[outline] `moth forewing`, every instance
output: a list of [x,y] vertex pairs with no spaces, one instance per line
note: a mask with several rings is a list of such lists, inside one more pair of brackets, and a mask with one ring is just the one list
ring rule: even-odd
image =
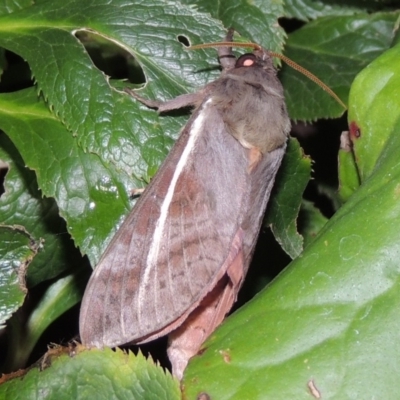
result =
[[[246,160],[244,156],[239,160],[225,155],[226,147],[240,146],[232,136],[224,134],[224,123],[212,107],[206,101],[193,116],[156,176],[120,229],[101,259],[86,290],[81,311],[81,338],[85,344],[97,346],[114,346],[133,341],[143,341],[166,333],[161,330],[167,325],[171,331],[175,320],[195,307],[223,274],[222,265],[230,250],[230,243],[236,232],[241,206],[241,193],[234,184],[244,180],[234,173],[246,168]],[[222,159],[228,170],[216,174]],[[207,162],[199,155],[207,156]],[[241,182],[239,186],[244,186],[246,182]],[[224,190],[228,197],[224,198]]]
[[[83,343],[88,346],[116,346],[131,342],[142,343],[173,331],[170,354],[174,373],[180,377],[188,360],[221,321],[232,305],[247,271],[275,177],[284,153],[290,125],[283,97],[283,90],[267,52],[257,50],[253,53],[240,57],[233,68],[230,62],[219,79],[211,83],[196,94],[182,96],[163,105],[158,109],[167,110],[191,104],[199,104],[164,163],[106,250],[90,280],[83,299],[80,320],[80,330]],[[140,99],[146,104],[153,107],[155,103]],[[226,54],[226,48],[220,54]]]

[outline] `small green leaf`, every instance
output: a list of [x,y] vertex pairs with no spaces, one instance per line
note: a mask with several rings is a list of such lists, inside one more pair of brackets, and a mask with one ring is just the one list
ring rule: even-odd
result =
[[318,234],[328,221],[328,218],[325,217],[318,208],[316,208],[312,202],[303,199],[301,209],[299,215],[298,223],[299,227],[299,233],[303,236],[304,242],[304,248],[314,241]]
[[27,319],[21,322],[21,318],[11,319],[7,332],[9,338],[6,365],[6,370],[15,371],[25,366],[32,351],[37,342],[46,329],[60,316],[81,301],[86,284],[90,275],[89,269],[77,268],[76,271],[68,275],[57,280],[47,288],[34,310]]
[[377,166],[377,161],[386,147],[388,139],[399,123],[400,113],[398,102],[398,88],[400,84],[400,65],[398,61],[400,54],[400,42],[397,45],[384,53],[360,73],[354,81],[351,87],[348,119],[350,128],[349,136],[352,141],[361,181],[366,180]]
[[180,394],[179,383],[150,359],[146,359],[140,352],[136,357],[131,352],[126,353],[119,349],[115,351],[108,349],[101,350],[95,349],[85,350],[82,346],[78,345],[68,350],[58,347],[50,350],[39,364],[39,368],[32,368],[22,378],[22,386],[20,377],[12,379],[0,385],[0,397],[5,399],[42,400],[49,399],[68,400],[72,397],[76,399],[96,399],[100,400],[119,399],[152,400],[180,400]]
[[4,328],[5,323],[17,309],[21,307],[27,292],[25,284],[25,277],[27,268],[38,251],[40,244],[33,241],[31,236],[21,226],[7,226],[1,225],[0,228],[0,330]]
[[341,138],[341,142],[345,142],[343,147],[340,148],[338,157],[339,179],[339,189],[338,194],[342,202],[346,202],[353,193],[359,188],[360,184],[359,172],[356,164],[355,157],[352,144],[349,137],[349,132],[343,132]]
[[276,239],[290,257],[295,258],[300,254],[303,248],[303,238],[298,234],[296,222],[300,207],[304,190],[310,178],[311,172],[311,160],[304,155],[297,140],[292,138],[288,143],[288,147],[278,174],[274,188],[274,195],[271,199],[267,212],[266,219],[266,224],[270,225]]

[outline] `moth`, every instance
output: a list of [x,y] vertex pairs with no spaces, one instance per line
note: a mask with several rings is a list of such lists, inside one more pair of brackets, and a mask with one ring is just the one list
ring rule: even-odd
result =
[[[235,301],[249,266],[276,174],[283,158],[291,125],[286,109],[283,90],[269,52],[259,47],[237,59],[232,55],[231,42],[218,48],[222,72],[220,77],[195,93],[182,95],[165,103],[143,99],[133,92],[133,97],[150,107],[162,112],[192,106],[194,111],[168,156],[118,231],[103,255],[90,279],[83,298],[80,316],[80,334],[83,344],[89,347],[117,346],[130,343],[145,343],[167,334],[169,338],[168,353],[174,374],[180,379],[188,361],[197,352],[204,341],[222,321]],[[226,39],[230,42],[233,34],[231,30]]]

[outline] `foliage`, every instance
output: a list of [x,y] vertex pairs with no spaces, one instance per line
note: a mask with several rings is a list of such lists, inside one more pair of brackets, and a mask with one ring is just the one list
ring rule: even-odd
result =
[[[189,115],[158,115],[123,93],[124,85],[137,88],[147,81],[140,94],[147,98],[167,99],[199,88],[219,76],[215,50],[186,51],[184,43],[195,44],[222,40],[231,25],[244,37],[274,51],[281,51],[327,83],[349,107],[347,145],[339,150],[339,193],[334,178],[321,179],[318,166],[330,133],[322,131],[315,138],[299,140],[306,150],[317,145],[314,179],[307,188],[329,201],[330,213],[301,198],[311,172],[311,161],[292,138],[266,218],[280,246],[293,260],[279,276],[248,303],[239,309],[209,338],[201,354],[190,363],[181,386],[188,400],[204,392],[213,399],[310,398],[364,398],[393,398],[400,390],[395,372],[399,367],[398,339],[400,301],[398,255],[400,250],[397,224],[399,213],[398,149],[399,143],[399,43],[397,30],[400,13],[376,1],[348,1],[346,5],[320,1],[202,1],[167,2],[160,0],[36,1],[13,0],[0,2],[0,169],[6,172],[0,203],[0,291],[1,341],[4,373],[25,367],[40,337],[57,319],[79,303],[89,274],[125,216],[134,205],[130,198],[131,189],[146,186],[169,150]],[[31,370],[4,376],[0,391],[1,398],[62,398],[58,389],[67,382],[69,397],[86,398],[96,390],[98,398],[179,398],[179,383],[149,359],[120,351],[87,351],[78,345],[50,350]],[[318,86],[284,65],[280,73],[290,114],[294,121],[312,121],[340,117],[345,111]],[[269,254],[258,261],[265,269],[255,281],[267,282],[272,274],[265,267],[281,263]],[[248,279],[245,290],[254,295],[256,285]],[[337,156],[340,131],[332,134]],[[283,17],[282,25],[290,28],[287,34],[276,22]],[[336,160],[329,157],[331,171],[337,168]],[[70,340],[74,333],[50,341]],[[293,31],[293,17],[302,25]],[[270,249],[274,244],[264,242],[261,246]],[[333,130],[340,125],[329,122]]]

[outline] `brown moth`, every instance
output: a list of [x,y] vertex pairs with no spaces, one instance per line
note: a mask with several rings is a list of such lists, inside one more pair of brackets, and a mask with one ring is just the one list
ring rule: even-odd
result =
[[[221,47],[218,51],[222,68],[221,77],[194,94],[183,95],[164,103],[145,100],[132,93],[135,98],[160,112],[191,106],[196,108],[172,150],[109,245],[92,275],[84,295],[80,317],[80,333],[83,344],[90,347],[116,346],[131,343],[144,343],[169,333],[169,355],[175,375],[180,379],[188,361],[198,350],[203,342],[221,322],[235,301],[249,265],[276,174],[282,161],[290,128],[281,84],[269,53],[260,48],[235,60],[229,47]],[[226,40],[232,40],[231,31]]]

